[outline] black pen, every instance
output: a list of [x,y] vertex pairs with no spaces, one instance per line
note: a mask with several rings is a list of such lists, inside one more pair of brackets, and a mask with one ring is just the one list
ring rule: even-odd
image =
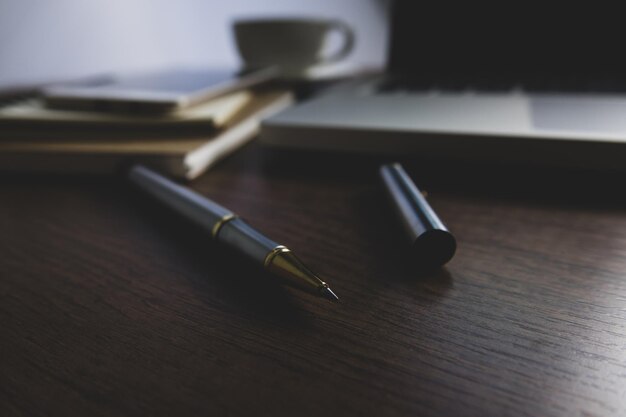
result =
[[286,284],[320,297],[335,301],[339,299],[325,282],[312,272],[286,247],[275,242],[254,229],[231,211],[206,198],[184,187],[141,165],[133,165],[128,171],[127,175],[130,182],[164,204],[188,219],[211,235],[218,243],[226,246],[255,262],[282,280]]

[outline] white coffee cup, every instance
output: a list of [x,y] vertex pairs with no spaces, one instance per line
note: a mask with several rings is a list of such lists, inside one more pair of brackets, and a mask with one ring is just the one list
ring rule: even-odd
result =
[[[344,22],[337,20],[311,19],[304,18],[274,18],[270,19],[236,20],[233,26],[237,48],[246,68],[254,68],[276,66],[286,75],[299,74],[316,65],[338,61],[346,57],[353,49],[355,36],[353,30]],[[341,45],[336,51],[328,53],[324,51],[327,37],[335,31],[340,33],[343,39]]]

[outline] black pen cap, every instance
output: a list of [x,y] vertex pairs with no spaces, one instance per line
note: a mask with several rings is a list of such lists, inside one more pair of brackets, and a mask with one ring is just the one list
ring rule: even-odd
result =
[[412,255],[418,266],[427,269],[440,267],[452,258],[456,250],[456,240],[439,218],[400,164],[393,163],[381,166],[380,173],[386,192],[390,199],[396,215],[412,246]]

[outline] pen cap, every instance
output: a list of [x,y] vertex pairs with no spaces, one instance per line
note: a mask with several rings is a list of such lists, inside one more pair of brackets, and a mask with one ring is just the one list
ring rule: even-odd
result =
[[400,164],[394,163],[381,166],[380,173],[384,186],[395,212],[396,216],[401,224],[412,246],[412,255],[420,268],[434,268],[442,266],[452,258],[456,250],[456,240],[439,218]]

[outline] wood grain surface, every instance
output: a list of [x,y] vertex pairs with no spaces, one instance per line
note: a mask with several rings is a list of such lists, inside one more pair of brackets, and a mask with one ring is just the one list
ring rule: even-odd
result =
[[420,187],[428,191],[431,204],[458,239],[458,253],[445,269],[423,277],[411,270],[401,233],[384,198],[375,172],[382,158],[280,154],[251,145],[189,186],[236,211],[257,228],[290,247],[329,282],[342,301],[337,305],[276,285],[271,278],[216,247],[185,224],[115,178],[0,175],[0,416],[252,416],[626,416],[626,213],[624,176],[595,173],[405,161],[405,166]]

